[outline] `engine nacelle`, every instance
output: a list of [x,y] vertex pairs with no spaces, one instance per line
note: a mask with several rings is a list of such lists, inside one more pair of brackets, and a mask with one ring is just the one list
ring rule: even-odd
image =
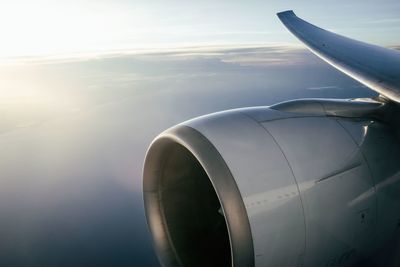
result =
[[234,267],[255,266],[346,266],[366,257],[399,233],[400,217],[400,145],[391,127],[374,119],[373,113],[382,107],[381,103],[366,101],[337,101],[306,100],[289,102],[270,107],[247,108],[213,114],[185,122],[164,132],[153,141],[146,156],[144,171],[144,194],[146,214],[158,256],[164,266],[187,266],[194,267],[207,266]]

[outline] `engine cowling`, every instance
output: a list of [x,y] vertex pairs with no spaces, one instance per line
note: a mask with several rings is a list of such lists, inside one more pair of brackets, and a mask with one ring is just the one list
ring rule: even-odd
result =
[[366,257],[399,233],[400,217],[400,145],[392,127],[376,120],[373,115],[383,104],[369,101],[338,101],[304,100],[279,104],[275,106],[240,109],[213,114],[185,122],[162,133],[153,141],[146,156],[143,177],[144,195],[146,214],[158,256],[164,266],[236,266],[346,266]]

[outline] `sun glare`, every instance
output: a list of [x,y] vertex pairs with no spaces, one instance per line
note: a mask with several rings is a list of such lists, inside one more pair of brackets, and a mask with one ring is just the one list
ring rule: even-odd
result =
[[131,9],[128,17],[127,11],[116,5],[107,5],[95,2],[59,1],[20,1],[5,1],[0,3],[0,31],[1,35],[0,50],[0,58],[30,57],[43,56],[68,55],[77,53],[98,52],[109,50],[118,49],[124,46],[124,42],[131,34],[135,34],[134,30],[139,26],[146,27],[141,12],[132,13]]

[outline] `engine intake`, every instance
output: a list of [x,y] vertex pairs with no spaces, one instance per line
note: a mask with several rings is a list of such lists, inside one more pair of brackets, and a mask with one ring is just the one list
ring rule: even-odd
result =
[[231,173],[221,156],[215,148],[202,134],[190,127],[184,126],[179,126],[168,131],[159,136],[152,144],[147,154],[144,175],[145,204],[148,209],[148,219],[153,233],[158,232],[154,237],[159,255],[168,266],[218,266],[222,267],[235,266],[254,266],[253,248],[249,222],[242,198]]

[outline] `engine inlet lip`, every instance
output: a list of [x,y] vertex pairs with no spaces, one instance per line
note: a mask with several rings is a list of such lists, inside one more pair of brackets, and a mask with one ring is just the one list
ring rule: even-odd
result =
[[179,125],[169,129],[161,134],[153,141],[148,150],[146,156],[143,171],[143,196],[144,200],[146,217],[150,230],[157,255],[161,263],[166,267],[181,266],[170,238],[163,214],[159,191],[160,166],[163,166],[164,161],[162,152],[169,146],[176,144],[182,145],[195,157],[207,174],[213,186],[221,205],[228,231],[231,251],[231,258],[232,266],[237,267],[254,267],[254,252],[253,243],[250,225],[246,209],[242,197],[232,174],[219,152],[205,136],[193,128],[185,125]]

